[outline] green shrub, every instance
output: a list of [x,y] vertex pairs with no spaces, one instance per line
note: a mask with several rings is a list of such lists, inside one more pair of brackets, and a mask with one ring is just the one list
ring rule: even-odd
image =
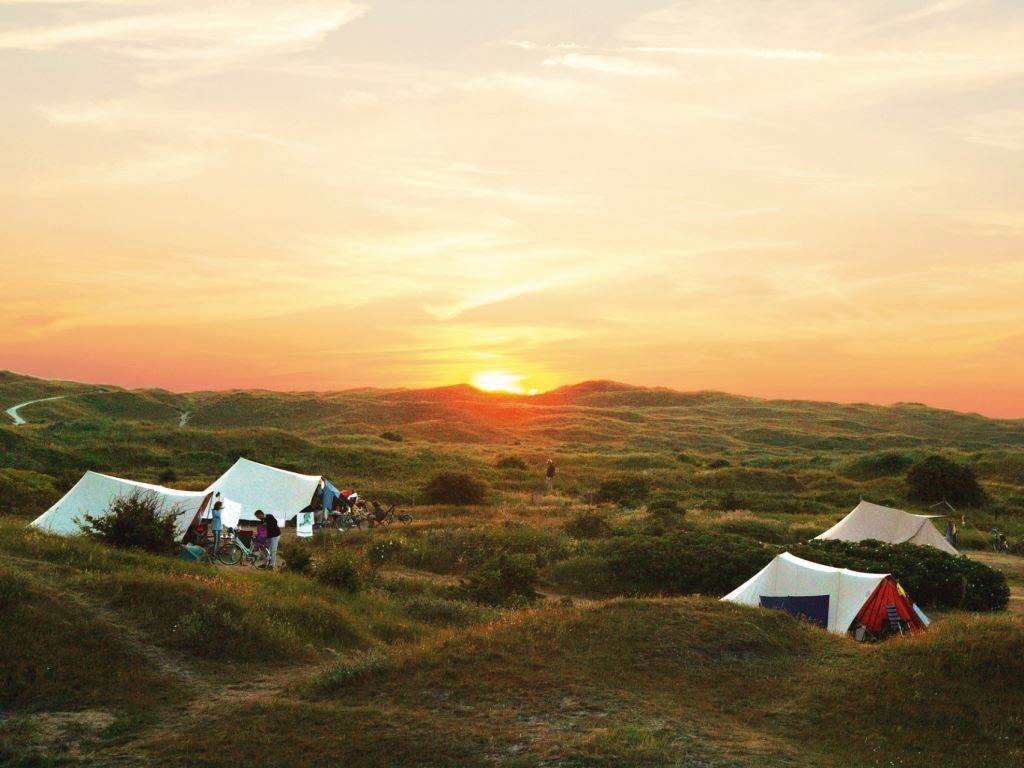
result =
[[846,477],[857,480],[868,480],[886,477],[893,477],[903,473],[913,464],[913,458],[907,454],[892,452],[883,452],[860,456],[849,463],[842,469],[842,474]]
[[406,612],[414,619],[430,624],[442,626],[463,626],[486,619],[487,610],[473,604],[454,599],[425,595],[419,595],[410,599],[405,606]]
[[51,506],[60,498],[54,478],[48,475],[32,471],[6,468],[0,470],[0,516],[8,514],[15,515],[39,515]]
[[680,463],[698,466],[700,465],[700,460],[696,457],[684,452],[681,452],[676,455],[676,460]]
[[513,607],[529,603],[540,597],[534,588],[539,574],[532,558],[525,555],[502,552],[475,569],[463,583],[461,591],[467,598],[484,604]]
[[404,442],[404,437],[400,434],[393,431],[385,431],[379,435],[380,438],[388,441],[395,442]]
[[113,499],[105,516],[96,517],[86,514],[79,525],[88,536],[109,545],[124,549],[139,549],[153,553],[172,553],[177,547],[177,537],[175,527],[176,510],[163,511],[159,497],[153,492],[133,492],[135,493]]
[[389,537],[375,540],[370,546],[367,551],[367,558],[371,566],[379,566],[387,562],[396,560],[406,548],[406,543],[403,539],[395,537]]
[[289,571],[301,574],[305,574],[309,572],[312,564],[312,551],[310,546],[298,542],[294,542],[280,547],[280,553],[285,563],[284,568]]
[[985,500],[985,496],[971,468],[954,462],[941,456],[930,456],[911,467],[906,476],[909,498],[924,503],[937,503],[945,501],[951,504],[973,507],[981,505]]
[[913,600],[923,606],[935,606],[941,608],[961,608],[974,611],[1002,610],[1008,604],[1010,591],[1004,574],[970,558],[954,556],[933,548],[908,544],[892,545],[873,541],[851,542],[829,540],[812,542],[789,549],[794,554],[817,563],[871,573],[891,573],[907,591]]
[[354,593],[360,591],[364,586],[366,579],[365,569],[360,561],[350,553],[343,550],[333,550],[328,552],[315,562],[313,568],[314,578],[320,583],[337,589]]
[[647,505],[646,509],[649,516],[663,525],[673,525],[682,520],[686,512],[677,495],[666,493],[659,493]]
[[720,458],[712,461],[707,465],[709,469],[717,469],[726,468],[731,466],[731,462],[725,459]]
[[528,463],[523,459],[517,456],[505,456],[498,459],[495,464],[495,467],[502,470],[528,470]]
[[592,543],[585,553],[551,567],[547,572],[550,579],[568,589],[595,596],[625,595],[629,596],[690,594],[697,593],[718,596],[726,594],[766,565],[778,550],[766,547],[745,537],[711,532],[687,526],[662,535],[637,534],[618,536]]
[[178,481],[178,476],[176,472],[173,468],[168,468],[161,471],[158,476],[157,481],[158,483],[163,484],[172,483]]
[[585,511],[578,514],[565,523],[563,527],[567,534],[575,538],[582,539],[602,538],[610,535],[612,531],[612,526],[605,515],[592,511]]
[[458,472],[446,471],[435,475],[421,491],[421,501],[430,504],[455,504],[478,505],[485,503],[487,489],[484,484],[467,474]]
[[652,482],[647,476],[633,474],[609,478],[602,482],[593,496],[594,501],[598,503],[614,503],[623,507],[638,506],[643,504],[650,496],[652,489]]
[[715,528],[721,532],[739,535],[764,543],[779,544],[784,544],[806,540],[808,536],[794,536],[787,525],[779,522],[748,517],[718,520],[714,524]]

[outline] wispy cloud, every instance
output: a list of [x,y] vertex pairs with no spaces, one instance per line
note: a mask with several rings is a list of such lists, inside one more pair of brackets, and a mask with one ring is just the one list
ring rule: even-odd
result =
[[643,62],[620,56],[610,56],[601,54],[579,53],[568,53],[547,58],[543,63],[546,66],[561,66],[579,70],[584,70],[608,74],[634,77],[641,76],[662,76],[674,74],[674,70],[668,67]]

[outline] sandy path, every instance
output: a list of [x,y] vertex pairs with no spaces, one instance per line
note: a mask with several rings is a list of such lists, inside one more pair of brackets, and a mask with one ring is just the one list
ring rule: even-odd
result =
[[6,413],[13,421],[15,425],[22,425],[26,423],[25,419],[19,414],[19,410],[27,406],[37,403],[65,399],[68,395],[63,395],[31,400],[13,406],[6,409]]

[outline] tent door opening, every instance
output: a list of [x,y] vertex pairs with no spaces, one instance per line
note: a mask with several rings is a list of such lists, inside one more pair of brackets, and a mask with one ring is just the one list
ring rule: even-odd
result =
[[782,596],[776,597],[760,596],[760,606],[766,608],[782,610],[794,616],[808,621],[824,628],[828,628],[829,608],[829,595],[800,596]]

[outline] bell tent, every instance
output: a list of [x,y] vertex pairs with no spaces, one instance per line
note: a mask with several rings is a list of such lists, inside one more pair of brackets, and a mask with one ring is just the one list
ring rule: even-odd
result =
[[777,556],[763,569],[746,582],[725,596],[722,600],[744,605],[779,609],[808,620],[834,633],[846,634],[856,620],[874,634],[879,634],[888,620],[890,605],[910,629],[922,629],[927,622],[893,578],[886,574],[872,574],[831,567],[805,560],[786,552]]
[[157,500],[161,513],[175,515],[175,531],[178,538],[183,537],[200,511],[204,509],[209,494],[204,491],[196,492],[175,490],[156,485],[127,480],[91,471],[87,472],[59,501],[30,524],[35,527],[62,535],[72,535],[82,533],[79,522],[84,516],[103,517],[116,499],[139,494],[150,495]]
[[953,555],[960,554],[934,526],[931,521],[934,516],[914,514],[899,510],[861,501],[856,508],[834,526],[815,538],[821,540],[838,540],[854,542],[872,539],[892,544],[905,543],[932,547]]
[[207,489],[208,493],[220,493],[222,497],[240,506],[239,516],[245,520],[253,520],[255,511],[260,509],[269,514],[274,514],[281,524],[310,506],[323,478],[318,475],[304,475],[258,463],[244,458],[240,459]]

